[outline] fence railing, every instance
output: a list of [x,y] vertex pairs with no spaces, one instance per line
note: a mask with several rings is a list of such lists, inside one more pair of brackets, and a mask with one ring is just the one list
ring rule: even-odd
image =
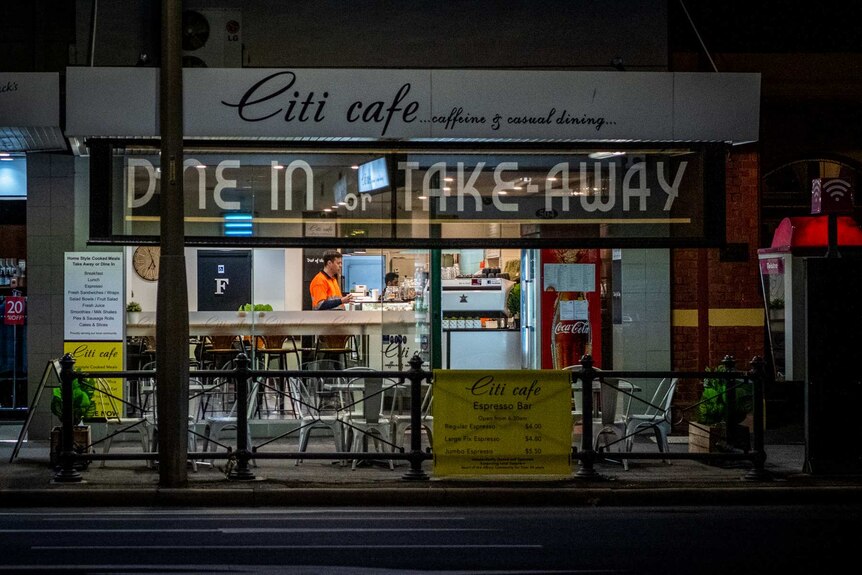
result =
[[[256,478],[249,462],[259,459],[401,460],[409,462],[410,468],[402,477],[406,480],[427,480],[428,476],[422,468],[422,462],[432,459],[431,449],[422,451],[423,402],[422,383],[433,384],[433,373],[421,369],[422,360],[414,355],[408,371],[281,370],[251,369],[251,360],[243,354],[238,354],[235,369],[195,370],[189,374],[203,381],[221,380],[220,384],[233,383],[236,395],[235,413],[236,446],[218,443],[225,451],[189,451],[187,455],[190,461],[225,459],[229,464],[228,479],[251,480]],[[583,356],[580,371],[572,373],[572,383],[580,379],[582,391],[582,448],[573,447],[572,457],[580,462],[575,478],[590,479],[599,477],[593,465],[600,461],[667,459],[686,459],[700,461],[724,460],[749,461],[753,467],[743,478],[753,480],[766,479],[763,416],[763,361],[756,357],[750,362],[750,371],[736,371],[733,358],[727,356],[723,362],[724,371],[606,371],[594,369],[591,356]],[[741,388],[751,388],[753,423],[753,449],[734,449],[719,453],[682,453],[631,451],[612,452],[608,448],[630,438],[625,434],[597,448],[593,435],[593,382],[598,381],[603,388],[611,378],[642,378],[717,379],[726,381],[722,398],[728,410],[736,409],[735,393]],[[277,451],[263,448],[286,436],[300,433],[303,427],[318,424],[321,416],[304,418],[298,427],[254,446],[249,435],[250,384],[287,401],[303,403],[288,387],[272,385],[273,378],[301,378],[363,379],[379,378],[395,382],[383,386],[376,393],[385,393],[395,385],[409,390],[410,448],[396,446],[394,441],[383,441],[390,449],[386,454],[349,451]],[[88,385],[84,380],[94,378],[123,378],[130,381],[155,381],[155,371],[88,372],[75,370],[73,358],[68,354],[61,359],[62,425],[59,464],[54,479],[59,482],[80,482],[82,478],[76,467],[76,462],[84,461],[158,460],[160,455],[156,445],[150,445],[148,451],[128,453],[93,453],[89,448],[147,421],[119,426],[118,430],[89,446],[84,454],[75,450],[73,440],[73,380],[78,379],[80,385]],[[109,399],[133,410],[143,410],[143,406],[99,389]],[[684,418],[703,404],[702,400],[687,406],[675,405],[673,409]],[[617,391],[629,396],[629,402],[650,403],[625,390]],[[652,405],[663,410],[661,421],[671,421],[672,411],[661,406]],[[188,432],[195,438],[206,439],[191,426]],[[733,413],[727,412],[727,421],[733,422]],[[362,429],[353,426],[354,433],[366,433]]]

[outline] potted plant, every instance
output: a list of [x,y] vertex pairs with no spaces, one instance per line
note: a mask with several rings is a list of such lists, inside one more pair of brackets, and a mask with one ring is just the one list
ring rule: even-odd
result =
[[[740,385],[736,382],[715,377],[704,379],[703,389],[694,421],[689,422],[689,452],[716,452],[727,451],[737,446],[748,447],[748,430],[740,425],[752,408],[752,392],[750,384]],[[734,386],[735,400],[734,404],[729,410],[727,402],[727,393],[728,383]],[[720,365],[711,371],[723,372],[727,370],[724,365]]]
[[268,304],[253,304],[248,303],[239,307],[238,314],[241,318],[245,316],[247,312],[260,312],[260,317],[264,316],[266,311],[273,311],[272,305]]
[[506,305],[508,313],[513,320],[513,324],[516,329],[519,328],[519,322],[521,303],[521,285],[519,281],[514,284],[510,290],[506,300]]
[[140,313],[142,310],[141,305],[137,302],[132,301],[128,302],[126,307],[127,317],[127,324],[138,324],[140,321]]
[[[84,453],[91,442],[90,426],[83,424],[83,420],[93,405],[93,397],[95,393],[95,381],[90,378],[83,378],[75,377],[72,382],[72,416],[75,423],[73,430],[73,449],[78,453]],[[59,464],[59,456],[62,444],[62,426],[55,426],[51,432],[51,449],[50,453],[51,465],[55,466]],[[63,401],[62,387],[54,387],[50,406],[53,414],[62,419]],[[79,463],[80,468],[86,468],[88,461]]]

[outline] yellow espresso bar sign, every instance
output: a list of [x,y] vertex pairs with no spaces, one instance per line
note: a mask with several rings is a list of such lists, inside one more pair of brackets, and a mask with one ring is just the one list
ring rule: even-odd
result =
[[[65,341],[64,346],[64,352],[72,355],[75,360],[75,368],[84,371],[123,371],[123,342],[83,342]],[[97,385],[91,407],[85,418],[111,418],[122,417],[123,378],[109,378],[104,380],[108,389],[103,389]],[[103,391],[111,395],[109,397]]]
[[434,476],[519,475],[571,475],[571,437],[572,429],[570,372],[543,370],[510,371],[497,370],[445,370],[434,373]]

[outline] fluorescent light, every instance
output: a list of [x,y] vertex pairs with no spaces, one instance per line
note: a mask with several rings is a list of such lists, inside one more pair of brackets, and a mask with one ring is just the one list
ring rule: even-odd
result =
[[626,155],[626,152],[620,151],[613,152],[594,152],[589,154],[588,157],[592,159],[605,159],[622,155]]

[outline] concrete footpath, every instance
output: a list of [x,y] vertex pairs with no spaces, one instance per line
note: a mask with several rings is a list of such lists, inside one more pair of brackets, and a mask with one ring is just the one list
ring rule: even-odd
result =
[[[431,479],[422,482],[402,479],[409,467],[402,461],[392,471],[385,460],[354,469],[326,460],[306,460],[299,465],[293,460],[260,460],[252,469],[254,481],[231,481],[226,478],[222,461],[188,470],[188,486],[180,489],[159,488],[158,470],[147,467],[143,461],[92,462],[82,473],[83,483],[73,484],[54,483],[47,442],[26,442],[14,462],[8,463],[15,442],[4,441],[0,443],[0,503],[1,507],[112,506],[253,506],[440,505],[542,505],[557,506],[783,504],[862,504],[862,476],[818,476],[802,473],[803,445],[766,445],[768,481],[747,481],[742,478],[751,467],[746,461],[723,465],[709,465],[687,460],[675,460],[670,464],[657,460],[631,461],[628,472],[618,463],[597,464],[598,479],[583,480],[572,477],[552,480],[520,479],[489,479],[475,480],[434,478],[432,462],[423,464]],[[133,452],[140,447],[132,444],[114,444],[112,452]],[[311,450],[326,450],[331,439],[312,445]],[[635,450],[656,450],[649,442],[636,444]],[[686,443],[673,443],[671,451],[687,451]]]

